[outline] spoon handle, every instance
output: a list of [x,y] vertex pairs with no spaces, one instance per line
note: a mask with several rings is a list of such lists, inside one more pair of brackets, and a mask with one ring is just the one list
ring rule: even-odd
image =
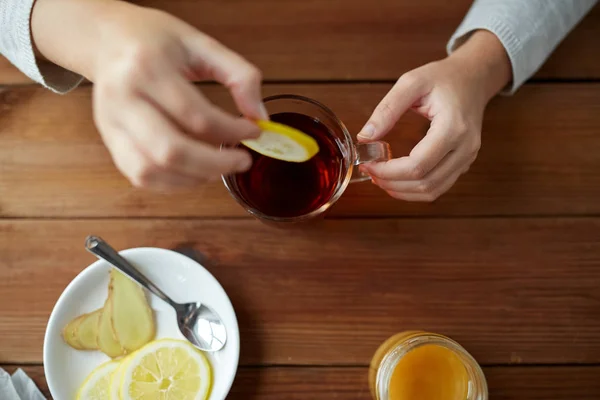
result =
[[167,303],[174,307],[178,304],[175,302],[155,285],[132,265],[107,243],[102,238],[95,236],[87,236],[85,244],[86,250],[109,263],[142,286]]

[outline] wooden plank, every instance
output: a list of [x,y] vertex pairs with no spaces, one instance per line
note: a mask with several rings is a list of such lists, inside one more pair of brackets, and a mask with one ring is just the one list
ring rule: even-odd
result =
[[[207,0],[200,2],[193,0],[144,0],[137,3],[162,9],[180,17],[239,52],[258,65],[268,80],[397,79],[403,72],[445,56],[445,45],[471,4],[471,0],[447,2],[442,0],[425,0],[417,2],[409,0],[373,0],[366,8],[362,0],[336,0],[278,1],[274,0],[232,1]],[[600,57],[595,43],[600,35],[600,7],[596,7],[584,21],[567,38],[536,76],[542,78],[600,78]],[[24,78],[5,62],[0,62],[0,84],[21,82]]]
[[[331,0],[285,1],[269,0],[225,2],[217,0],[203,1],[201,6],[194,0],[169,1],[165,0],[143,0],[138,3],[163,9],[178,16],[228,45],[258,65],[268,79],[396,79],[404,72],[431,61],[444,57],[446,43],[461,21],[472,3],[472,0],[463,0],[448,2],[441,0],[425,0],[417,2],[410,0],[375,0],[365,7],[362,0]],[[600,32],[600,7],[596,7],[575,31],[568,37],[538,76],[548,78],[600,78],[600,59],[596,45]]]
[[[451,192],[432,205],[398,202],[370,183],[352,185],[331,213],[335,216],[447,215],[576,215],[600,213],[600,135],[600,84],[538,84],[528,86],[512,98],[497,98],[490,106],[484,122],[483,146],[478,159],[468,174],[462,177]],[[245,216],[244,212],[229,196],[220,182],[177,194],[160,195],[132,189],[113,165],[93,125],[89,88],[80,89],[67,96],[57,96],[41,89],[23,88],[7,90],[0,97],[0,217],[23,217],[222,216]],[[331,107],[346,124],[353,134],[357,132],[390,86],[386,84],[307,84],[303,85],[266,85],[265,94],[288,93],[302,94],[316,99]],[[428,120],[409,113],[388,137],[396,156],[407,154],[427,130]],[[218,104],[233,109],[228,95],[219,86],[203,86],[204,92]]]
[[[338,400],[371,400],[367,380],[367,367],[336,368],[328,367],[289,367],[276,367],[274,368],[240,368],[228,399],[294,400],[334,398]],[[497,400],[562,400],[566,399],[597,400],[600,396],[600,367],[596,366],[566,367],[562,366],[510,367],[484,367],[489,386],[490,398]],[[46,396],[50,397],[42,366],[23,366],[24,370],[36,383]],[[14,371],[18,366],[3,366],[9,372]]]
[[242,342],[242,364],[366,364],[379,344],[389,336],[403,330],[419,329],[446,334],[461,342],[481,363],[600,363],[600,218],[553,219],[456,219],[334,220],[295,230],[281,230],[250,220],[209,221],[179,220],[0,220],[0,363],[41,363],[42,340],[47,319],[62,290],[93,258],[82,249],[86,234],[100,234],[118,249],[145,246],[192,249],[228,291],[240,321]]

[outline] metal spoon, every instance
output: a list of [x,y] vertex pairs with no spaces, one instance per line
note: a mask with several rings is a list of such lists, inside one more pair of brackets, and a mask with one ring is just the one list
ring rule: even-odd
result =
[[199,302],[181,304],[175,302],[164,293],[100,237],[94,236],[88,236],[85,244],[86,250],[109,263],[174,308],[176,312],[178,325],[181,332],[190,342],[202,351],[213,352],[219,351],[224,347],[227,337],[226,329],[221,319],[216,312]]

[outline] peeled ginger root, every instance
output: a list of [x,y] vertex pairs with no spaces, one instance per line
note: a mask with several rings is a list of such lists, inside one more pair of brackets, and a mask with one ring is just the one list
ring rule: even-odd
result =
[[118,341],[127,352],[135,351],[153,339],[155,335],[155,327],[153,313],[148,303],[144,292],[140,286],[114,268],[111,272],[111,286],[109,289],[109,305],[111,306],[112,318],[112,326]]
[[99,321],[97,343],[100,350],[111,358],[115,358],[127,353],[126,352],[117,339],[112,324],[112,314],[111,297],[109,293],[109,298],[107,299],[101,316]]
[[83,316],[79,316],[74,319],[68,323],[65,327],[62,332],[62,336],[66,343],[70,346],[75,349],[82,350],[84,349],[82,345],[79,341],[77,337],[77,330],[81,322],[82,322]]
[[97,341],[98,327],[99,320],[102,312],[102,308],[91,313],[81,316],[82,320],[78,327],[76,336],[79,342],[84,349],[89,350],[94,350],[98,349]]
[[75,318],[66,325],[62,333],[63,338],[70,347],[79,350],[100,350],[110,357],[115,358],[134,351],[154,339],[155,333],[155,326],[153,313],[148,303],[145,293],[141,287],[117,270],[113,268],[110,273],[109,294],[103,308]]

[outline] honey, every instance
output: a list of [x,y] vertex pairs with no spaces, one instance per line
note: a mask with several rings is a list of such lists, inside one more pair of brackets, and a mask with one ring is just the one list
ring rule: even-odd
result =
[[470,354],[456,342],[444,336],[430,333],[415,331],[410,331],[395,335],[382,344],[373,357],[369,373],[369,383],[373,400],[488,400],[487,385],[482,370]]

